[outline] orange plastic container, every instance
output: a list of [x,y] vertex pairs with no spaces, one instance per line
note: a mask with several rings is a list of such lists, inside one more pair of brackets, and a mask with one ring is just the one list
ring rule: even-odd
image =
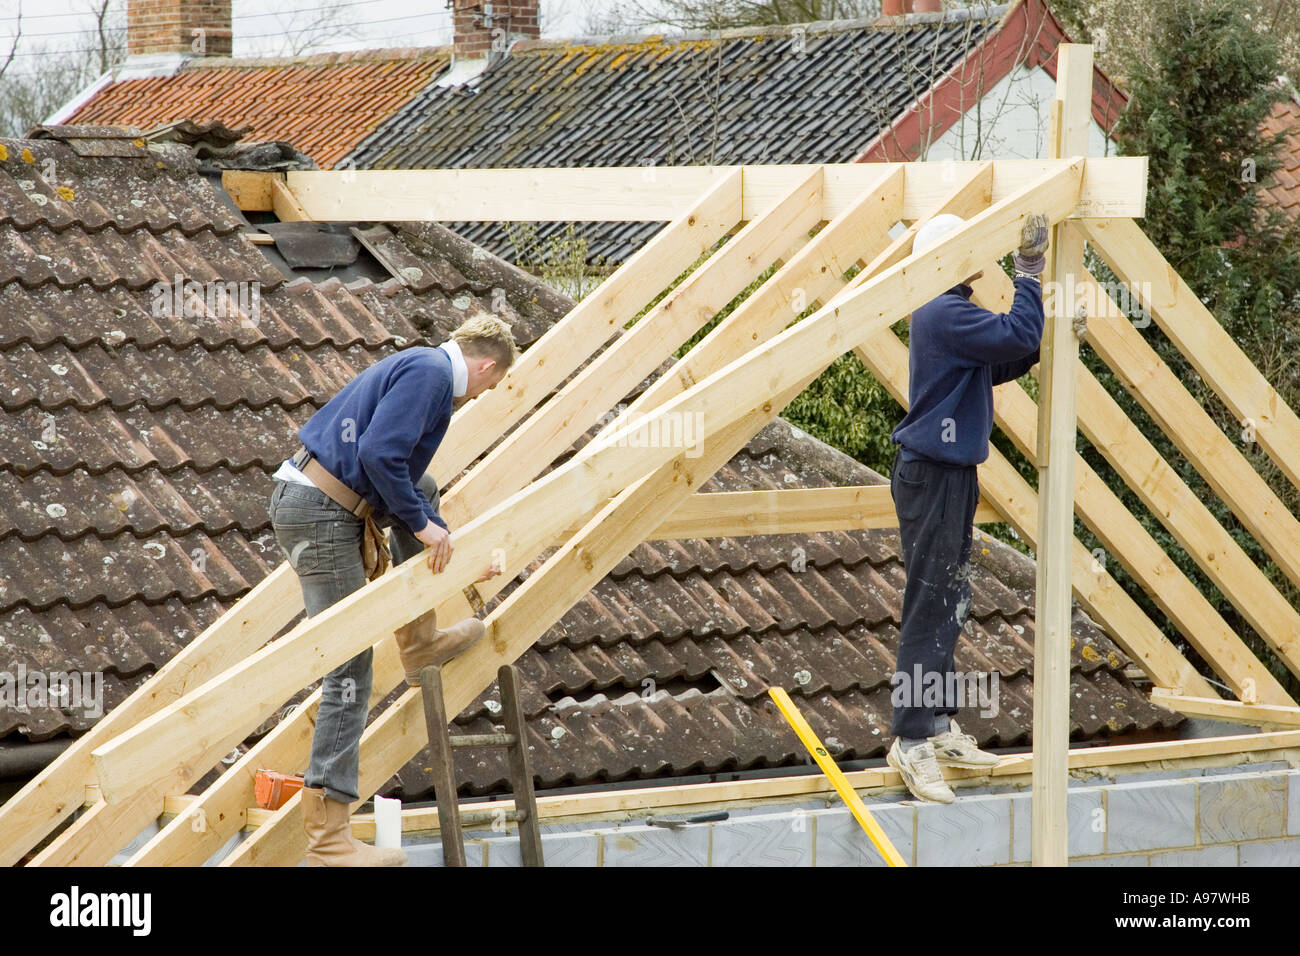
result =
[[283,806],[295,793],[302,789],[305,780],[300,776],[290,776],[275,771],[262,769],[257,771],[255,778],[255,795],[258,805],[268,810],[276,810]]

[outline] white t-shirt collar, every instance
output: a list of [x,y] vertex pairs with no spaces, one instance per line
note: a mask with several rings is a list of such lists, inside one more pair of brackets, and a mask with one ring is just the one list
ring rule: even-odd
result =
[[454,397],[461,397],[466,394],[468,382],[468,368],[458,344],[453,340],[449,340],[438,347],[447,353],[450,358],[453,372],[453,391]]

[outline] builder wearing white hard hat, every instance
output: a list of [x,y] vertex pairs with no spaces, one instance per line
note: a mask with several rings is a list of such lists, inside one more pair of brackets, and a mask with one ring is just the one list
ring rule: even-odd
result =
[[[993,418],[992,387],[1025,374],[1037,362],[1044,317],[1040,282],[1048,241],[1048,218],[1035,214],[1026,221],[1015,257],[1015,295],[1008,313],[994,313],[971,302],[972,284],[984,274],[979,272],[913,312],[909,340],[909,410],[891,437],[900,446],[891,475],[891,490],[898,517],[906,577],[896,670],[893,681],[893,743],[887,757],[917,799],[950,804],[954,795],[942,776],[941,766],[988,768],[999,762],[997,756],[980,750],[973,736],[963,733],[956,722],[958,681],[954,666],[955,645],[969,615],[972,529],[979,493],[975,467],[986,459]],[[924,222],[914,238],[913,254],[923,251],[965,223],[959,216],[943,214]]]

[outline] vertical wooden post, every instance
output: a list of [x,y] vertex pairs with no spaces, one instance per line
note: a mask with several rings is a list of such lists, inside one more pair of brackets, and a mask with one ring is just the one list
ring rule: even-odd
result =
[[[1047,314],[1040,353],[1037,443],[1039,483],[1039,534],[1036,568],[1036,590],[1032,797],[1032,863],[1036,866],[1063,866],[1068,864],[1067,804],[1070,688],[1071,548],[1073,541],[1074,452],[1076,436],[1076,364],[1079,347],[1072,330],[1075,284],[1082,280],[1082,233],[1065,221],[1053,228],[1046,275],[1051,283],[1044,289]],[[1056,94],[1052,106],[1049,146],[1053,158],[1086,156],[1090,126],[1093,70],[1091,45],[1061,44],[1058,49]]]
[[440,665],[430,665],[422,670],[420,674],[423,704],[426,720],[439,822],[439,830],[445,867],[463,867],[467,865],[463,842],[453,758],[454,754],[449,732]]
[[528,753],[528,740],[525,720],[521,706],[517,672],[513,664],[503,664],[498,671],[498,684],[507,734],[513,741],[507,748],[522,862],[525,867],[544,867],[544,856],[531,769]]

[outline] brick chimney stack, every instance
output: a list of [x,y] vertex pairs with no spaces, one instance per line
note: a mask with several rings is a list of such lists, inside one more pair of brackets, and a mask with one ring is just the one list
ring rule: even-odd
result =
[[232,52],[232,0],[128,0],[128,54],[132,56],[154,54],[184,54],[202,56],[230,56]]
[[512,42],[519,39],[535,39],[540,37],[539,14],[539,0],[453,0],[453,56],[457,59],[483,59],[503,55]]

